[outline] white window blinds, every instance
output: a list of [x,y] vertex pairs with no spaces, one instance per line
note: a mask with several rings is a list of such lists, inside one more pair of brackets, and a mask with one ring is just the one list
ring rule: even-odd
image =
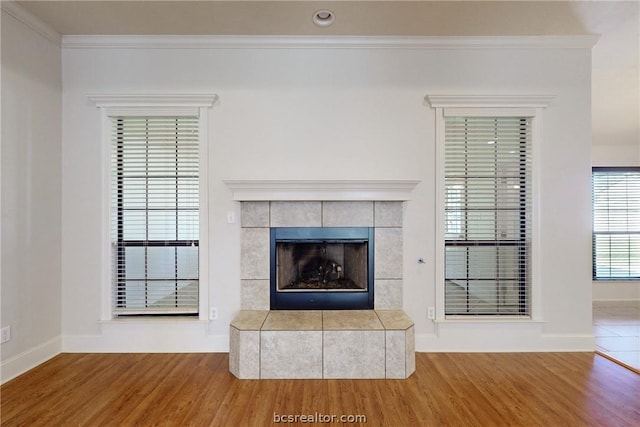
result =
[[489,315],[530,316],[530,285],[529,272],[531,221],[531,119],[527,117],[445,117],[445,315]]
[[593,278],[609,280],[628,279],[636,280],[640,279],[640,168],[593,168],[592,179],[593,214]]
[[199,246],[199,127],[198,117],[112,117],[112,236],[114,315],[138,314],[198,314]]

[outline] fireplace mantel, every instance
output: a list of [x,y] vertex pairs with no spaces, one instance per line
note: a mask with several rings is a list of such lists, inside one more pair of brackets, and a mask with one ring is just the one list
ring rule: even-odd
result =
[[240,201],[403,201],[410,200],[411,192],[420,181],[414,180],[224,180],[223,182],[233,191],[233,200]]

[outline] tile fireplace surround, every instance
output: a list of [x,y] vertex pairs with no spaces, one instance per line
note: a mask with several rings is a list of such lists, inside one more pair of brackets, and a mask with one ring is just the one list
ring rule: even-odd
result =
[[[408,378],[415,370],[414,331],[413,322],[402,310],[402,201],[279,201],[241,201],[241,310],[230,324],[230,372],[239,378],[248,379],[271,378]],[[374,227],[374,310],[270,310],[270,227]]]

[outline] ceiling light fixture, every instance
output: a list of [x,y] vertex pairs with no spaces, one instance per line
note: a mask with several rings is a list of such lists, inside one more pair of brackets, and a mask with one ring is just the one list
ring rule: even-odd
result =
[[334,23],[335,19],[335,14],[331,11],[326,9],[322,9],[315,12],[312,19],[315,25],[324,27],[329,26]]

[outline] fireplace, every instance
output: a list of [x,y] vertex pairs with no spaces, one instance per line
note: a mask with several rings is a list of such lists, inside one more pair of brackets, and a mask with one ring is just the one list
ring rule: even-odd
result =
[[[406,378],[415,371],[415,343],[413,323],[402,310],[403,266],[403,201],[388,192],[389,181],[377,182],[354,191],[352,183],[260,182],[251,185],[237,184],[243,193],[234,195],[241,203],[240,311],[230,325],[229,366],[232,373],[239,378]],[[361,199],[364,194],[376,200],[348,200],[348,196]],[[275,193],[264,191],[275,188]]]
[[332,309],[374,309],[374,264],[374,227],[277,227],[270,229],[270,306],[271,310]]

